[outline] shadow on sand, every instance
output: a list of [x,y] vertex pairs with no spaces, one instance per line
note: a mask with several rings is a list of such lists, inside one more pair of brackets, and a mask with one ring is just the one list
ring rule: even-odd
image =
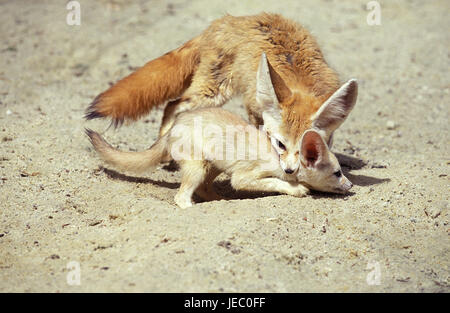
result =
[[390,178],[379,178],[363,175],[356,175],[349,173],[353,170],[359,170],[368,165],[368,162],[361,159],[339,153],[335,153],[336,157],[341,165],[343,173],[354,185],[361,186],[367,186],[379,184],[390,181]]
[[162,181],[156,181],[150,178],[138,177],[129,176],[118,172],[117,171],[101,167],[100,169],[109,177],[112,179],[125,181],[134,183],[151,184],[161,187],[172,189],[177,189],[180,187],[180,183],[173,183]]
[[341,166],[341,167],[345,167],[350,169],[351,170],[356,170],[360,169],[364,167],[368,164],[367,162],[361,159],[357,158],[347,155],[339,153],[335,153],[336,156]]
[[[355,185],[364,187],[379,184],[390,181],[390,178],[379,178],[363,175],[359,175],[351,174],[349,171],[361,169],[369,164],[361,159],[338,153],[335,154],[340,164],[341,164],[344,175]],[[214,181],[214,187],[218,194],[228,199],[253,199],[271,196],[281,195],[276,192],[261,192],[253,191],[233,190],[229,179]],[[172,189],[177,189],[180,187],[180,183],[173,183],[162,181],[156,181],[149,178],[130,176],[102,167],[100,168],[109,178],[135,183],[152,184],[160,187]],[[315,191],[311,190],[311,196],[316,199],[321,198],[346,198],[355,194],[354,192],[349,192],[345,194],[337,194]],[[169,172],[175,172],[179,170],[179,165],[173,161],[163,167],[162,169]]]

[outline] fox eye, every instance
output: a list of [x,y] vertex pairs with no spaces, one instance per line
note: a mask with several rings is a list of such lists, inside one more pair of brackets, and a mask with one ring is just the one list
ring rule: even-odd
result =
[[340,170],[335,172],[332,174],[339,178],[340,176],[341,178],[342,174]]
[[277,140],[278,146],[280,149],[285,150],[286,150],[286,148],[284,144],[280,141]]
[[271,142],[274,147],[277,148],[281,149],[282,151],[286,151],[286,147],[281,141],[274,137],[271,137]]

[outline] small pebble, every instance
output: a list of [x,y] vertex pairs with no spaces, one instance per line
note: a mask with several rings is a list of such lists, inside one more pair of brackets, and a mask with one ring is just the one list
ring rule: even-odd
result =
[[438,217],[446,207],[446,203],[445,202],[441,202],[431,207],[428,207],[424,210],[426,215],[434,219]]
[[394,130],[397,126],[397,125],[394,121],[390,120],[386,123],[386,126],[389,131],[390,130]]

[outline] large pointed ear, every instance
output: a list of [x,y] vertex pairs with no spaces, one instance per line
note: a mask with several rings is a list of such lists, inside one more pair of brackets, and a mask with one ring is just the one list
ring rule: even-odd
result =
[[291,96],[291,92],[287,86],[284,81],[268,62],[266,54],[263,51],[260,61],[257,73],[256,88],[256,99],[259,104],[263,106],[263,108],[267,109],[278,106],[279,102],[282,102]]
[[309,130],[304,133],[301,142],[301,155],[303,161],[307,167],[318,167],[316,166],[326,159],[328,150],[327,146],[322,138],[319,133],[314,130]]
[[273,133],[278,131],[279,125],[281,125],[282,121],[281,112],[277,105],[276,107],[273,107],[268,110],[267,110],[262,113],[263,123],[265,131],[270,132],[268,133]]
[[351,79],[338,89],[334,94],[329,97],[312,118],[312,127],[323,130],[329,135],[343,123],[353,108],[356,102],[358,91],[358,85],[356,79]]

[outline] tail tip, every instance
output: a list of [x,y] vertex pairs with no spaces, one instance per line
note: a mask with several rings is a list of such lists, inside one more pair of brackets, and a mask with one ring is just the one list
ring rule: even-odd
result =
[[[99,118],[103,118],[107,117],[104,114],[99,112],[98,107],[97,107],[101,100],[101,94],[94,99],[94,100],[89,106],[86,110],[85,113],[84,118],[87,120],[91,120]],[[124,118],[111,118],[111,125],[113,125],[115,129],[116,128],[120,127],[124,122]]]
[[98,118],[102,118],[103,116],[98,112],[97,111],[88,109],[85,114],[84,117],[86,120],[90,120]]
[[91,120],[96,118],[100,118],[104,117],[97,109],[97,105],[100,101],[100,96],[97,96],[92,102],[86,110],[84,117],[87,120]]
[[85,128],[85,133],[89,138],[92,144],[93,141],[93,138],[96,134],[96,132],[88,128]]

